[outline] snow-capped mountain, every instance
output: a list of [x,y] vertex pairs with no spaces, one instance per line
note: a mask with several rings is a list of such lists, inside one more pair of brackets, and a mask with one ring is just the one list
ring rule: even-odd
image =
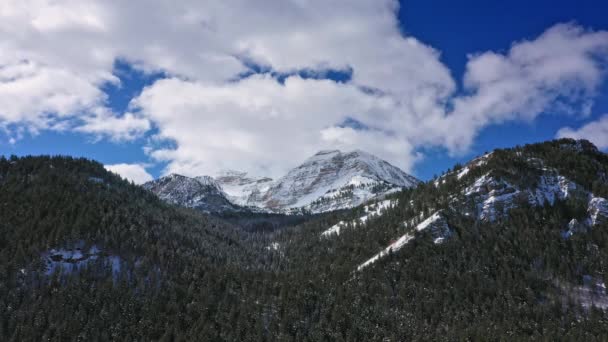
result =
[[242,206],[259,206],[259,204],[263,202],[263,197],[272,185],[274,181],[270,178],[266,177],[256,177],[248,175],[246,172],[242,172],[231,170],[227,170],[219,173],[215,178],[216,181],[232,203]]
[[291,210],[304,209],[314,213],[342,209],[357,206],[371,199],[392,192],[417,185],[419,181],[391,164],[363,151],[343,152],[336,150],[319,152],[275,182],[263,197],[262,206],[273,210]]
[[[152,191],[168,202],[212,212],[229,210],[233,211],[240,207],[247,207],[253,210],[281,213],[291,213],[308,212],[317,213],[354,207],[375,198],[379,198],[392,192],[417,185],[419,181],[391,164],[363,151],[342,152],[337,150],[319,152],[297,167],[291,170],[284,176],[275,181],[267,177],[255,177],[239,171],[222,171],[214,178],[206,176],[194,178],[172,175],[147,183],[144,187]],[[210,200],[214,202],[209,204],[203,203]]]
[[192,178],[176,174],[172,174],[143,184],[143,187],[157,195],[160,199],[168,203],[196,209],[208,213],[236,212],[244,209],[230,202],[226,197],[221,187],[212,177],[204,176]]

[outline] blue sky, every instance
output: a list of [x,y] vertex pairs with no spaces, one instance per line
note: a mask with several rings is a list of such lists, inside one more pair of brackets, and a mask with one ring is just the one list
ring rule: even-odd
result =
[[[602,13],[608,12],[608,3],[596,0],[569,1],[565,0],[549,1],[542,0],[528,1],[521,0],[505,1],[462,0],[458,2],[458,7],[449,1],[405,1],[401,9],[399,17],[405,32],[412,34],[442,51],[442,60],[447,64],[458,79],[462,78],[468,54],[488,50],[505,50],[515,41],[534,36],[556,23],[574,21],[586,27],[597,29],[608,29],[608,21]],[[506,124],[491,126],[483,130],[475,142],[471,155],[481,154],[493,149],[553,139],[557,131],[564,126],[581,126],[581,120],[564,117],[543,116],[532,122]],[[416,166],[414,173],[425,180],[451,167],[456,162],[463,162],[470,159],[470,155],[457,158],[451,158],[440,150],[432,154],[423,162]],[[608,85],[604,84],[593,110],[593,119],[608,111]]]
[[[587,92],[583,99],[572,100],[570,114],[557,113],[555,104],[545,105],[532,115],[519,119],[517,106],[477,127],[474,122],[462,127],[440,127],[449,135],[454,130],[471,131],[448,138],[434,131],[432,120],[406,134],[402,132],[426,113],[403,114],[401,108],[384,114],[384,105],[372,104],[365,114],[358,109],[387,94],[386,101],[409,102],[412,90],[401,85],[418,82],[435,90],[454,82],[454,88],[447,94],[436,95],[440,102],[447,99],[447,107],[470,94],[463,85],[470,57],[490,52],[506,56],[513,45],[525,40],[534,41],[551,27],[565,23],[583,29],[573,40],[586,39],[586,30],[597,32],[608,30],[608,3],[600,1],[521,1],[495,2],[464,0],[455,5],[453,1],[403,1],[395,14],[401,35],[415,38],[424,48],[411,53],[413,61],[418,55],[434,57],[425,47],[437,51],[437,61],[428,66],[429,73],[410,75],[408,65],[400,65],[399,53],[410,54],[405,46],[377,63],[386,64],[396,73],[383,80],[384,70],[377,72],[367,59],[345,58],[328,46],[342,44],[343,33],[339,32],[335,41],[321,45],[314,34],[327,35],[317,22],[302,20],[293,36],[311,35],[310,49],[285,48],[281,38],[260,33],[259,40],[241,34],[228,39],[243,41],[248,47],[242,55],[224,52],[227,48],[218,44],[218,57],[210,58],[209,66],[200,67],[192,56],[207,55],[207,44],[202,37],[199,49],[187,30],[182,36],[169,36],[166,43],[144,32],[134,38],[151,44],[129,50],[130,41],[109,43],[108,48],[95,53],[102,61],[91,67],[87,61],[92,56],[84,55],[65,65],[55,61],[63,44],[76,45],[72,34],[98,29],[97,36],[114,32],[121,41],[120,29],[107,28],[103,20],[80,23],[68,16],[46,23],[33,22],[31,26],[59,43],[56,48],[33,55],[50,57],[37,61],[21,41],[10,42],[16,57],[23,51],[25,64],[53,68],[49,73],[64,69],[80,86],[54,85],[53,91],[43,92],[44,87],[35,87],[21,97],[31,99],[4,116],[0,108],[0,152],[5,155],[62,154],[91,158],[108,165],[123,164],[137,165],[155,178],[170,171],[190,174],[207,173],[223,168],[240,168],[251,172],[277,174],[300,161],[317,148],[360,148],[380,155],[426,180],[452,166],[495,148],[552,139],[563,127],[570,127],[573,135],[589,132],[601,135],[602,129],[576,130],[586,124],[599,122],[608,111],[608,84],[605,79],[607,44],[602,36],[596,39],[598,47],[581,52],[580,59],[593,55],[599,66],[594,70],[600,78],[593,87],[582,85],[573,88]],[[263,140],[265,128],[247,124],[237,111],[244,106],[264,120],[300,126],[302,131],[318,129],[324,140],[317,144],[315,136],[289,130],[267,142]],[[270,29],[281,31],[281,16],[300,18],[292,9],[262,8]],[[357,40],[365,31],[353,35],[353,50],[345,43],[344,54],[363,54],[368,49],[382,49],[384,44],[372,35],[367,47],[363,37],[357,51]],[[32,106],[54,93],[68,94],[68,99],[79,98],[75,103],[59,107],[54,115],[55,101],[41,107]],[[194,16],[197,23],[217,35],[228,25],[218,19]],[[376,18],[367,22],[367,6],[359,13],[353,13],[353,23],[375,30]],[[209,131],[199,130],[187,120],[195,120],[201,111],[209,111],[203,124],[215,127]],[[324,122],[321,115],[311,114],[310,122],[320,120],[309,128],[306,113],[325,110],[339,113],[330,121]],[[198,93],[211,99],[252,96],[238,103],[198,101]],[[81,70],[108,71],[114,76],[103,75],[93,80],[82,71]],[[558,81],[554,86],[560,101],[573,89],[562,90]],[[0,93],[0,103],[10,103],[17,93]],[[594,102],[587,116],[582,114],[582,101]],[[162,12],[150,14],[149,22],[166,20]],[[0,86],[10,87],[12,79],[3,77],[0,72]],[[214,65],[225,56],[236,56],[236,61]],[[392,121],[403,123],[405,129],[390,131]],[[473,93],[492,86],[483,83],[484,75]],[[129,12],[126,8],[105,8],[106,12]],[[11,34],[8,28],[0,26],[0,34]],[[317,100],[324,94],[336,101]],[[170,55],[163,51],[163,44],[176,55]],[[196,10],[185,8],[186,18]],[[12,64],[0,58],[0,67]],[[349,105],[367,96],[373,99]],[[243,18],[249,18],[249,12],[243,8]],[[313,102],[310,108],[291,114]],[[302,8],[314,14],[317,8]],[[587,69],[576,70],[588,77]],[[228,77],[221,81],[224,68]],[[300,120],[287,120],[296,114]],[[82,46],[95,51],[96,46]],[[23,65],[15,58],[15,65]]]

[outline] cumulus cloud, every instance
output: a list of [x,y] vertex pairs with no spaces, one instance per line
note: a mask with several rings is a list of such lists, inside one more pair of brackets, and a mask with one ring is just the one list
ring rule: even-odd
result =
[[608,149],[608,114],[605,114],[597,120],[588,123],[577,129],[574,129],[569,127],[565,127],[559,130],[556,137],[561,138],[587,139],[596,145],[599,149]]
[[446,132],[444,144],[454,151],[468,148],[479,130],[488,125],[517,119],[529,121],[546,112],[587,114],[598,87],[607,74],[604,65],[608,59],[608,31],[592,32],[571,24],[559,24],[550,28],[536,39],[523,41],[513,44],[508,53],[503,55],[493,52],[487,52],[471,56],[467,65],[464,85],[471,95],[454,97],[454,109],[446,121],[450,132]]
[[91,112],[95,115],[87,115],[82,118],[82,123],[76,126],[73,130],[95,135],[99,138],[106,136],[115,141],[127,141],[132,140],[148,131],[151,127],[149,120],[136,114],[128,112],[119,117],[104,109],[99,108]]
[[[218,168],[245,168],[249,171],[277,174],[320,148],[367,149],[407,170],[421,157],[416,151],[416,147],[428,145],[443,146],[455,153],[466,151],[479,131],[488,125],[515,120],[532,120],[543,112],[558,111],[569,115],[585,112],[604,76],[602,62],[606,62],[607,33],[586,31],[577,26],[565,24],[553,27],[534,40],[517,42],[504,54],[487,52],[470,56],[465,75],[465,94],[433,92],[426,89],[403,96],[387,90],[381,93],[365,91],[354,82],[345,84],[324,80],[303,79],[297,76],[288,77],[283,84],[268,75],[256,75],[240,81],[218,86],[202,82],[173,79],[160,81],[145,90],[133,104],[160,127],[160,137],[176,141],[176,148],[155,150],[151,156],[170,162],[168,172],[211,173]],[[339,125],[348,118],[360,122],[364,130]]]
[[50,127],[65,117],[72,115],[79,110],[96,107],[103,94],[97,87],[73,72],[68,70],[46,66],[36,62],[25,60],[4,61],[0,58],[0,123],[24,123],[34,129]]
[[[194,175],[212,173],[219,169],[245,169],[250,172],[276,175],[320,149],[331,147],[349,149],[359,146],[388,159],[405,168],[409,168],[414,162],[413,146],[399,136],[388,133],[394,104],[372,95],[367,95],[355,86],[324,80],[303,79],[297,76],[287,78],[283,85],[269,75],[255,75],[236,83],[225,84],[221,87],[176,79],[167,79],[159,81],[144,91],[133,104],[159,126],[159,139],[169,139],[175,142],[176,148],[152,150],[151,155],[156,159],[171,162],[167,171]],[[334,126],[348,118],[354,118],[363,123],[368,129],[356,129]],[[180,94],[180,96],[166,96],[169,94]],[[385,115],[387,120],[378,120]]]
[[153,178],[146,170],[144,165],[140,164],[132,164],[120,163],[122,164],[103,165],[107,170],[115,173],[126,179],[135,183],[136,184],[142,184],[149,181],[153,179]]
[[[192,175],[209,174],[226,167],[275,176],[321,148],[366,149],[409,171],[422,156],[415,151],[422,146],[441,146],[456,154],[467,150],[483,127],[512,120],[532,120],[545,111],[580,116],[588,113],[599,85],[605,78],[608,43],[608,32],[586,30],[574,24],[558,24],[535,38],[513,43],[506,53],[480,52],[470,55],[462,86],[458,86],[437,50],[400,31],[397,15],[397,0],[284,1],[212,0],[203,2],[190,0],[171,3],[159,0],[61,0],[7,0],[0,3],[0,129],[12,132],[12,138],[20,138],[24,131],[35,132],[42,129],[73,130],[116,141],[133,140],[152,130],[156,133],[145,148],[152,160],[168,162],[167,171]],[[113,74],[116,60],[124,61],[144,72],[161,72],[168,76],[153,83],[132,101],[126,113],[115,113],[108,109],[108,98],[101,88],[109,82],[119,85],[120,79]],[[324,79],[306,79],[296,74],[303,70],[320,75],[329,70],[348,71],[352,76],[345,83]],[[247,76],[253,63],[267,72]],[[344,125],[349,120],[359,125]]]

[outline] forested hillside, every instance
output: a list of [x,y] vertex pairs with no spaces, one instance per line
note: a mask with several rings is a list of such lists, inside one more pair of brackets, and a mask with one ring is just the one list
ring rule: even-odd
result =
[[434,180],[385,198],[382,203],[319,216],[300,224],[270,232],[239,228],[246,220],[225,221],[164,204],[153,195],[106,172],[98,162],[60,157],[33,157],[0,159],[0,339],[11,341],[107,340],[352,341],[457,340],[571,340],[602,341],[608,339],[608,299],[604,285],[608,279],[608,212],[604,211],[608,189],[608,156],[586,141],[560,140],[492,152],[455,168]]
[[[166,205],[150,193],[107,172],[102,165],[88,160],[63,157],[0,158],[0,307],[2,340],[26,341],[83,339],[120,340],[138,337],[144,340],[159,338],[175,329],[184,332],[191,323],[186,305],[193,305],[192,298],[198,298],[196,308],[203,308],[213,316],[218,310],[224,288],[234,276],[234,270],[242,268],[248,272],[255,272],[264,262],[249,252],[256,242],[246,240],[239,230],[215,219],[188,210]],[[102,251],[88,261],[91,247]],[[72,265],[82,266],[80,273],[70,269]],[[48,262],[53,264],[54,273],[48,273]]]

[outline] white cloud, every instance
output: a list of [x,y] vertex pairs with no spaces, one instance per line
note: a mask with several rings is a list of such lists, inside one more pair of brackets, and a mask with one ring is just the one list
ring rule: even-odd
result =
[[591,32],[570,24],[560,24],[550,28],[535,40],[523,41],[514,44],[506,55],[490,52],[474,55],[469,60],[465,77],[465,86],[472,95],[454,97],[454,109],[447,119],[444,145],[453,150],[467,149],[478,132],[488,125],[513,120],[532,120],[544,112],[571,113],[587,114],[598,87],[607,74],[603,65],[608,59],[608,32]]
[[149,120],[133,113],[127,112],[119,118],[109,111],[102,109],[97,109],[91,112],[95,115],[84,116],[82,124],[74,128],[74,130],[85,133],[93,134],[99,137],[108,136],[111,140],[118,141],[126,141],[131,140],[143,134],[151,128]]
[[[157,149],[150,153],[155,159],[171,162],[167,171],[192,175],[213,173],[219,169],[244,169],[253,173],[277,175],[320,149],[331,147],[350,149],[360,146],[392,161],[406,169],[410,168],[414,161],[412,156],[413,146],[405,140],[386,133],[390,121],[376,122],[380,115],[392,116],[382,98],[366,94],[354,86],[326,80],[303,79],[297,76],[286,78],[284,85],[268,75],[255,75],[239,82],[217,86],[174,79],[166,79],[158,82],[144,91],[134,104],[159,127],[159,137],[175,141],[176,149]],[[345,121],[349,116],[372,128],[368,130],[358,130],[335,127],[335,124]],[[180,96],[167,96],[171,94],[180,94]]]
[[93,108],[98,106],[103,94],[98,88],[87,80],[69,70],[61,69],[42,65],[36,62],[24,60],[11,61],[3,63],[0,57],[0,123],[25,123],[34,129],[48,128],[55,122],[80,110]]
[[605,114],[597,120],[588,123],[577,129],[574,129],[569,127],[565,127],[559,130],[556,137],[561,138],[565,138],[565,137],[577,139],[585,139],[590,141],[596,145],[599,149],[608,149],[608,114]]
[[144,165],[140,164],[132,164],[120,163],[122,164],[104,165],[107,170],[113,172],[130,181],[132,181],[136,184],[142,184],[153,179],[153,178],[146,170]]
[[[435,49],[401,33],[397,17],[398,2],[394,0],[291,0],[239,0],[181,1],[177,4],[159,0],[7,0],[0,2],[0,129],[13,130],[10,138],[19,140],[24,131],[34,132],[45,129],[74,130],[117,141],[136,139],[154,127],[159,132],[153,141],[173,140],[172,148],[145,146],[152,159],[169,162],[167,171],[189,174],[211,173],[223,167],[276,175],[321,148],[363,149],[375,153],[409,171],[422,156],[415,150],[422,146],[443,146],[455,154],[467,150],[483,127],[512,120],[532,120],[547,111],[570,115],[587,115],[599,85],[604,80],[608,49],[608,32],[587,31],[573,24],[556,25],[535,39],[515,42],[506,53],[482,52],[470,56],[461,90]],[[122,59],[147,72],[161,71],[170,76],[149,86],[132,103],[127,113],[112,113],[101,87],[106,82],[120,82],[113,72],[115,60]],[[248,70],[240,59],[246,59],[283,74],[305,69],[320,73],[328,69],[352,70],[352,79],[346,83],[288,77],[284,85],[268,75],[255,75],[239,81],[237,76]],[[350,117],[368,129],[355,129],[339,125]]]
[[[531,120],[546,111],[576,112],[579,108],[587,108],[604,76],[600,61],[594,54],[605,60],[608,37],[606,33],[585,32],[577,26],[557,25],[534,40],[515,43],[505,55],[489,52],[470,57],[465,76],[466,95],[440,96],[436,93],[423,91],[411,96],[398,96],[393,93],[380,94],[365,92],[352,83],[340,84],[324,80],[304,80],[296,76],[287,78],[284,85],[267,75],[254,76],[239,82],[219,86],[202,82],[176,79],[160,81],[148,88],[134,104],[159,127],[161,137],[175,141],[177,148],[157,150],[151,156],[170,162],[167,172],[195,173],[211,173],[219,168],[244,168],[248,171],[277,174],[321,148],[367,149],[407,170],[421,157],[414,152],[416,147],[427,145],[444,146],[454,153],[466,151],[479,131],[490,124],[516,120]],[[354,119],[371,129],[357,130],[338,126],[348,117]],[[445,102],[452,102],[453,110],[446,110]]]

